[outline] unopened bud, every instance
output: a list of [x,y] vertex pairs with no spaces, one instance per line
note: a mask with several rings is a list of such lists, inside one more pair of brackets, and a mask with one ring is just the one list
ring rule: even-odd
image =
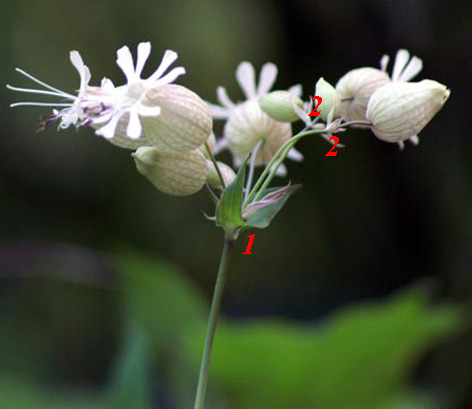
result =
[[197,150],[181,154],[161,152],[154,147],[142,147],[132,154],[139,172],[144,176],[158,189],[163,192],[171,195],[182,196],[194,194],[200,190],[204,185],[207,179],[208,171],[206,161],[203,155]]
[[303,110],[303,102],[299,97],[288,91],[274,91],[260,97],[258,100],[260,106],[263,111],[276,121],[285,122],[293,122],[299,119],[293,107],[294,104]]
[[367,119],[372,122],[372,129],[375,135],[380,139],[387,142],[400,142],[410,138],[419,133],[442,107],[448,99],[450,92],[446,86],[431,80],[424,80],[418,83],[406,82],[393,82],[377,90],[370,99],[367,110]]
[[364,67],[349,71],[337,83],[335,89],[341,101],[341,117],[347,121],[353,121],[357,120],[366,121],[366,110],[369,99],[374,92],[379,88],[389,83],[390,79],[386,73],[378,69],[368,67]]
[[[213,187],[221,188],[222,186],[221,180],[217,171],[212,161],[207,160],[208,171],[208,175],[207,182]],[[233,169],[224,163],[218,161],[216,162],[221,173],[221,175],[224,181],[226,186],[227,186],[235,179],[236,175]]]
[[327,122],[328,116],[331,111],[333,111],[332,119],[335,119],[339,117],[340,111],[341,102],[339,97],[336,91],[332,85],[326,81],[321,77],[318,81],[316,85],[315,95],[322,98],[322,102],[320,106],[320,117],[323,121]]

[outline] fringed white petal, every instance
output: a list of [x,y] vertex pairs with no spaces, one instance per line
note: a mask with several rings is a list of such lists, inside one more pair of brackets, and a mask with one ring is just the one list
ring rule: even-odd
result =
[[255,71],[253,65],[246,61],[241,63],[236,70],[236,76],[237,80],[243,91],[247,99],[251,99],[257,96],[256,94],[255,75]]
[[83,93],[91,78],[91,74],[89,68],[84,64],[83,60],[80,55],[78,51],[70,51],[70,59],[72,63],[78,72],[80,76],[80,84],[79,95]]
[[120,114],[115,114],[115,115],[111,117],[110,121],[104,126],[98,130],[96,132],[97,135],[100,135],[107,139],[109,139],[113,138],[115,134],[116,128],[120,119],[121,119],[122,113]]
[[225,88],[221,86],[220,85],[217,89],[217,98],[220,103],[220,104],[229,109],[233,109],[235,105],[230,99]]
[[153,81],[155,81],[162,77],[163,74],[178,57],[178,54],[174,51],[170,50],[166,50],[164,54],[163,58],[159,66],[155,72],[148,78],[148,80]]
[[275,82],[277,75],[278,70],[275,64],[271,63],[267,63],[262,66],[259,78],[259,84],[257,90],[257,96],[262,96],[269,92]]
[[115,88],[115,87],[112,81],[109,79],[105,77],[101,80],[101,84],[100,87],[105,91],[109,93],[111,93]]
[[294,95],[300,98],[302,95],[302,86],[301,84],[297,84],[292,86],[288,89],[288,93],[289,92]]
[[142,127],[139,116],[138,112],[138,108],[134,105],[129,111],[129,120],[126,133],[129,138],[134,139],[138,139],[141,135],[142,131]]
[[280,177],[285,177],[287,174],[287,169],[285,165],[283,164],[281,164],[279,168],[277,170],[275,174]]
[[415,135],[413,136],[409,139],[412,144],[416,146],[419,144],[419,139],[418,135]]
[[153,80],[153,81],[146,80],[145,84],[149,86],[150,87],[156,87],[154,86],[169,84],[173,82],[180,76],[186,73],[185,68],[181,67],[177,67],[171,70],[168,74],[167,74],[157,80]]
[[410,57],[410,53],[406,50],[404,49],[400,49],[397,53],[395,59],[392,75],[392,80],[395,81],[399,80],[401,74],[405,68],[406,65]]
[[207,106],[209,107],[212,117],[216,119],[225,119],[229,117],[229,112],[230,110],[228,108],[213,104],[207,102]]
[[149,57],[151,50],[151,46],[150,42],[143,42],[138,45],[137,54],[137,58],[135,72],[135,76],[141,79],[141,75],[145,64]]
[[140,116],[149,117],[155,117],[160,115],[161,111],[161,107],[157,106],[147,106],[140,103],[135,104],[137,105],[136,109]]
[[299,162],[303,161],[304,157],[303,156],[299,151],[294,148],[293,148],[288,152],[287,157],[288,158],[294,161]]
[[380,61],[380,66],[382,71],[386,72],[387,70],[388,64],[390,60],[390,57],[387,55],[383,55]]
[[423,65],[422,60],[415,56],[410,60],[410,61],[398,78],[399,81],[405,81],[405,82],[409,81],[415,77],[422,69]]
[[128,83],[132,83],[135,78],[135,73],[132,55],[129,48],[126,46],[122,46],[117,52],[117,58],[116,62],[118,66],[119,66],[126,77]]

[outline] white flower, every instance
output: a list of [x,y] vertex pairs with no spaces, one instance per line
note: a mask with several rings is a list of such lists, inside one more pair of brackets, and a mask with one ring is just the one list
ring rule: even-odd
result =
[[145,105],[143,101],[147,91],[159,86],[172,83],[181,75],[185,73],[185,69],[181,67],[174,68],[169,73],[164,74],[170,66],[177,58],[177,53],[170,50],[166,51],[160,65],[153,74],[146,79],[141,78],[142,71],[151,51],[150,42],[138,44],[136,65],[134,65],[131,53],[127,45],[117,50],[117,64],[126,76],[127,85],[115,88],[110,80],[105,79],[101,86],[108,91],[113,98],[113,104],[99,117],[92,121],[94,125],[103,125],[96,133],[108,139],[113,138],[118,124],[124,115],[128,115],[126,133],[130,139],[138,139],[143,133],[140,117],[157,117],[161,112],[161,107]]
[[[142,119],[160,116],[162,107],[143,103],[148,91],[173,82],[176,78],[185,73],[185,69],[181,67],[174,68],[166,74],[169,67],[177,58],[177,53],[170,50],[166,51],[161,63],[155,72],[146,79],[141,77],[144,66],[151,52],[150,42],[138,44],[137,60],[135,66],[129,49],[126,45],[117,51],[117,63],[125,75],[127,80],[126,85],[115,87],[111,80],[104,78],[101,83],[100,87],[88,86],[91,76],[88,68],[77,51],[71,51],[70,58],[72,63],[79,73],[80,77],[80,87],[76,96],[61,91],[39,80],[19,69],[16,70],[47,89],[43,90],[26,89],[6,86],[13,90],[58,97],[68,102],[52,103],[41,103],[29,102],[13,103],[12,107],[25,105],[40,106],[65,107],[59,110],[54,108],[53,115],[46,119],[47,124],[58,121],[61,129],[74,125],[78,127],[89,125],[99,129],[95,133],[108,139],[115,138],[118,129],[122,130],[119,136],[124,136],[134,141],[143,135]],[[139,146],[146,141],[141,140]]]
[[[246,101],[235,103],[230,100],[224,87],[217,87],[217,99],[221,105],[208,104],[214,119],[228,119],[224,131],[223,140],[219,142],[217,150],[228,147],[234,156],[236,165],[240,164],[243,158],[253,150],[261,139],[264,141],[256,158],[256,165],[267,163],[280,146],[292,136],[290,124],[276,121],[263,112],[258,103],[258,99],[270,91],[277,77],[277,67],[272,63],[263,64],[259,78],[259,82],[257,86],[254,66],[248,62],[241,62],[236,71],[236,79],[246,97]],[[289,91],[297,97],[301,96],[301,85],[290,87]],[[293,148],[287,156],[295,160],[301,160],[302,156]],[[283,174],[285,169],[281,166],[279,174]]]
[[372,94],[381,87],[386,85],[392,81],[408,81],[415,77],[422,69],[422,60],[415,56],[410,58],[410,53],[404,49],[399,49],[396,55],[391,77],[387,72],[387,67],[390,59],[387,54],[382,57],[380,62],[381,70],[371,67],[363,67],[352,70],[345,74],[338,82],[335,88],[341,100],[341,114],[344,119],[348,121],[353,121],[358,120],[365,121],[367,105]]
[[446,86],[435,81],[429,80],[424,80],[418,83],[406,82],[393,82],[377,90],[372,96],[369,102],[367,110],[367,117],[372,123],[372,130],[377,137],[382,140],[388,142],[400,142],[412,138],[414,143],[417,139],[417,135],[430,121],[434,116],[443,106],[449,97],[450,93]]

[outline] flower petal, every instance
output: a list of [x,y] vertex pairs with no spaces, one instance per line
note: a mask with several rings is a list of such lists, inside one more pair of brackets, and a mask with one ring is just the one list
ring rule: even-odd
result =
[[151,46],[150,42],[143,42],[138,45],[137,54],[137,59],[135,71],[135,76],[139,78],[141,78],[141,74],[145,64],[149,57],[151,50]]
[[415,56],[414,56],[405,68],[400,75],[398,79],[400,81],[409,81],[415,77],[422,69],[423,65],[422,60]]
[[255,72],[254,67],[248,62],[242,62],[238,67],[236,71],[236,76],[237,80],[247,99],[251,99],[256,97]]
[[140,103],[138,103],[136,109],[140,116],[148,117],[152,117],[159,116],[161,112],[161,107],[157,106],[147,106]]
[[176,67],[171,71],[157,80],[153,80],[152,82],[148,80],[146,82],[150,85],[148,86],[153,87],[157,85],[162,85],[169,84],[175,81],[179,76],[184,74],[186,73],[185,68],[181,67]]
[[383,55],[380,61],[380,66],[382,71],[386,72],[387,70],[388,65],[390,58],[388,55]]
[[100,135],[107,139],[110,139],[114,137],[117,125],[123,114],[119,113],[112,116],[109,122],[104,126],[98,130],[96,132],[97,135]]
[[292,86],[288,89],[288,93],[289,92],[294,95],[298,97],[301,97],[302,95],[302,86],[301,84],[297,84]]
[[225,119],[229,117],[229,110],[228,108],[213,104],[207,102],[207,106],[209,107],[212,117],[216,119]]
[[303,161],[304,157],[303,156],[299,151],[294,148],[293,148],[288,152],[287,157],[288,158],[294,161],[299,162]]
[[220,103],[220,104],[229,109],[233,109],[235,105],[230,99],[227,94],[227,92],[225,88],[221,86],[220,85],[217,89],[217,98]]
[[129,48],[126,46],[122,46],[117,52],[117,58],[116,62],[123,72],[127,79],[128,83],[132,82],[135,78],[135,73],[132,55]]
[[170,50],[166,50],[164,54],[163,58],[159,66],[156,70],[156,71],[147,79],[151,81],[155,81],[159,79],[175,60],[178,58],[178,54],[174,51]]
[[400,77],[410,57],[410,53],[407,50],[403,49],[399,49],[397,53],[395,59],[392,76],[392,80],[394,81],[399,80]]
[[126,133],[131,139],[137,139],[141,136],[142,130],[142,126],[140,121],[137,106],[136,108],[136,105],[129,110],[129,120]]
[[269,92],[273,85],[276,79],[278,70],[275,64],[271,63],[267,63],[262,66],[259,78],[259,84],[257,90],[257,96],[261,96]]
[[84,63],[78,51],[70,51],[70,59],[72,63],[78,72],[80,76],[80,84],[79,95],[83,93],[91,78],[91,74],[89,69]]

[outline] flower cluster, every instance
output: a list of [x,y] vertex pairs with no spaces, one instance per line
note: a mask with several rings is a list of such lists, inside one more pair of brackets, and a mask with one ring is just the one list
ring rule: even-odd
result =
[[[406,139],[418,144],[418,134],[441,108],[451,94],[444,85],[432,80],[409,82],[422,70],[422,60],[403,49],[397,52],[391,76],[387,71],[389,56],[382,56],[380,68],[364,67],[349,71],[333,86],[321,77],[316,84],[315,94],[322,103],[315,116],[308,115],[314,110],[313,101],[303,102],[301,86],[296,84],[287,90],[271,91],[277,76],[277,67],[272,63],[263,64],[257,83],[255,68],[248,62],[242,62],[236,69],[236,79],[245,97],[244,101],[232,102],[223,86],[217,88],[218,105],[203,101],[197,94],[185,87],[172,83],[186,71],[183,67],[170,68],[177,58],[177,53],[167,49],[158,68],[148,78],[143,78],[142,72],[151,52],[151,43],[140,43],[137,48],[136,64],[129,48],[125,46],[117,51],[117,64],[126,78],[125,85],[115,86],[109,78],[102,78],[99,86],[90,86],[91,74],[77,51],[71,51],[70,58],[80,77],[80,84],[76,95],[63,92],[18,69],[19,72],[43,87],[39,90],[7,86],[12,90],[61,98],[59,103],[18,102],[11,105],[52,106],[53,114],[43,119],[41,128],[57,121],[60,128],[92,126],[96,133],[115,145],[135,151],[133,155],[138,171],[149,179],[159,190],[172,195],[187,195],[197,192],[207,183],[211,194],[210,186],[223,189],[237,177],[233,168],[215,159],[215,155],[224,149],[231,151],[234,167],[239,168],[243,162],[251,165],[245,193],[245,206],[251,206],[264,195],[265,189],[275,175],[285,175],[286,171],[283,161],[287,158],[299,161],[304,157],[293,147],[302,136],[317,133],[329,140],[334,132],[343,132],[349,127],[370,128],[376,137],[387,142],[398,142],[402,148]],[[222,133],[217,142],[212,131],[213,119],[225,121]],[[255,166],[265,166],[265,170],[251,191],[251,184]],[[291,125],[300,119],[305,128],[294,137]]]

